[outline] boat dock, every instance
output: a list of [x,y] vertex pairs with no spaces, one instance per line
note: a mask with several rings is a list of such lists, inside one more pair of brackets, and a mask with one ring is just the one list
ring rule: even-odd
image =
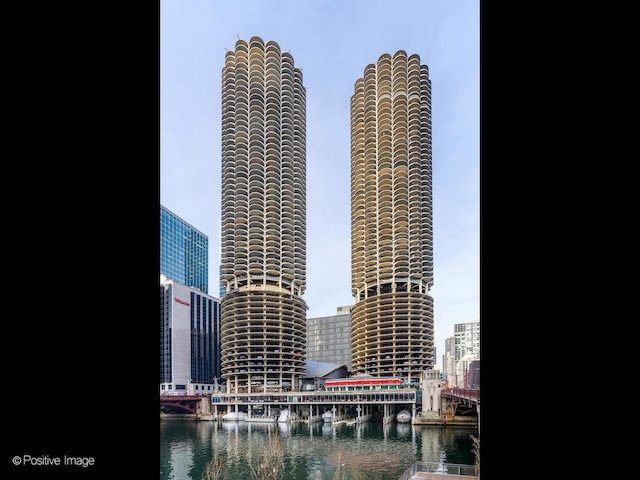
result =
[[[168,413],[195,414],[196,419],[228,418],[235,416],[239,419],[255,417],[255,421],[264,421],[283,411],[288,411],[290,415],[286,421],[317,421],[318,417],[325,421],[338,422],[342,420],[349,422],[355,418],[357,423],[362,423],[374,417],[381,417],[384,425],[394,420],[400,423],[411,423],[415,425],[479,425],[479,389],[440,389],[433,386],[420,386],[413,383],[407,383],[398,378],[374,377],[354,378],[326,379],[324,389],[314,390],[275,392],[218,392],[206,395],[186,395],[164,394],[160,396],[160,409],[164,419]],[[424,410],[423,397],[432,399]],[[431,388],[428,398],[425,388]]]

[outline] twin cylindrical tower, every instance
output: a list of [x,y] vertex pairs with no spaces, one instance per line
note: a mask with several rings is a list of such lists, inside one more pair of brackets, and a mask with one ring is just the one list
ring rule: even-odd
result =
[[[301,72],[288,52],[282,52],[276,42],[253,37],[248,41],[237,39],[234,50],[227,52],[222,72],[222,191],[221,220],[221,281],[225,292],[221,302],[222,373],[230,391],[266,392],[296,389],[306,370],[306,304],[302,298],[306,287],[306,93]],[[433,366],[433,300],[428,294],[433,282],[431,155],[431,86],[426,65],[420,65],[420,57],[399,51],[392,56],[385,54],[365,68],[364,76],[356,81],[351,103],[351,208],[352,292],[356,301],[352,309],[352,353],[354,374],[393,375],[418,380],[420,372]]]

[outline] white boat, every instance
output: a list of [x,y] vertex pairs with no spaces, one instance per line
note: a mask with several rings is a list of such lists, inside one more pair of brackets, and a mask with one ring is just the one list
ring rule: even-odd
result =
[[294,422],[298,420],[298,416],[296,413],[291,411],[290,408],[286,408],[281,411],[278,418],[278,423],[289,423]]
[[332,410],[328,410],[322,414],[322,418],[324,423],[331,424],[336,424],[344,422],[350,419],[346,414],[337,413],[334,418]]
[[405,409],[404,409],[397,413],[396,418],[397,422],[402,423],[407,423],[411,422],[412,416],[410,411]]
[[396,413],[391,413],[390,415],[383,417],[383,424],[386,424],[392,422],[396,417]]
[[223,415],[222,418],[223,421],[242,421],[246,420],[247,416],[247,413],[242,411],[232,411]]

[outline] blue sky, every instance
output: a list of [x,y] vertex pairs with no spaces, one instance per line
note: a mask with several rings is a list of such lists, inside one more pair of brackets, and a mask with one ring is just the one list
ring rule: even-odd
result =
[[247,40],[254,35],[277,42],[282,50],[291,52],[296,66],[302,69],[307,99],[307,288],[304,298],[308,305],[307,318],[334,315],[338,306],[352,305],[350,253],[350,123],[349,101],[355,83],[369,63],[375,63],[381,54],[405,50],[408,55],[417,54],[428,67],[432,88],[433,202],[434,213],[434,287],[436,363],[441,369],[445,338],[453,336],[453,324],[480,319],[479,245],[480,241],[480,25],[479,0],[246,0],[238,2],[217,0],[160,0],[160,203],[209,237],[209,295],[218,296],[221,160],[221,73],[226,49],[233,50],[238,37]]

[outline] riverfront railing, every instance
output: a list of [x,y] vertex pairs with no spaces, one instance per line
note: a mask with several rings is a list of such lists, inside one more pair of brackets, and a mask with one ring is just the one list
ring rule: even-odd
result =
[[418,472],[437,473],[442,474],[466,476],[475,477],[476,475],[474,465],[444,463],[432,462],[416,462],[403,473],[398,480],[408,480],[417,475]]

